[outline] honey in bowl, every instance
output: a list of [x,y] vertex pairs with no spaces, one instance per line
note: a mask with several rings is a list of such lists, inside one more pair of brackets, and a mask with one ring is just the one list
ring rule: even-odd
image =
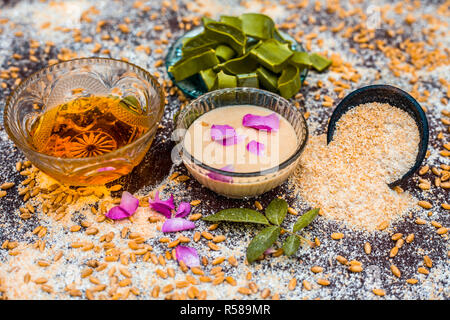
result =
[[128,174],[143,160],[155,137],[159,122],[163,116],[165,104],[163,92],[157,80],[149,73],[140,67],[124,61],[107,58],[94,57],[70,60],[49,66],[33,74],[22,82],[14,91],[7,100],[4,112],[4,120],[5,130],[27,159],[38,169],[61,183],[76,186],[105,184]]
[[88,97],[81,97],[59,105],[48,110],[36,118],[32,124],[29,134],[31,142],[38,152],[51,156],[65,158],[83,158],[100,156],[118,149],[136,140],[149,130],[151,124],[149,117],[144,115],[145,110],[141,108],[138,102],[132,95],[122,99],[115,96],[90,96]]

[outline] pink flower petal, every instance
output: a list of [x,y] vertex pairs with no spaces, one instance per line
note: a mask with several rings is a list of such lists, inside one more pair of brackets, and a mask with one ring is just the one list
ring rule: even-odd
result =
[[265,256],[266,255],[268,255],[276,252],[276,250],[272,247],[269,248],[264,251]]
[[279,117],[276,113],[272,113],[272,114],[265,116],[260,116],[251,114],[247,114],[243,117],[243,121],[242,122],[243,126],[249,127],[260,130],[273,131],[277,131],[279,128]]
[[124,210],[130,215],[134,214],[137,209],[139,205],[139,200],[136,198],[130,193],[126,191],[125,190],[122,194],[121,202],[120,203],[120,207]]
[[171,210],[175,209],[174,201],[174,197],[172,193],[171,197],[167,200],[160,200],[159,197],[159,191],[157,191],[155,195],[155,199],[153,200],[149,199],[149,203],[151,208],[156,211],[160,213],[161,213],[168,218],[172,217],[171,216]]
[[175,217],[178,218],[182,218],[186,216],[190,213],[191,210],[191,206],[189,202],[181,202],[178,207]]
[[220,141],[225,139],[234,137],[236,136],[236,132],[234,128],[228,125],[212,125],[210,130],[211,134],[211,139],[214,141]]
[[127,218],[131,215],[119,206],[116,206],[112,208],[107,212],[106,217],[114,220],[118,220]]
[[265,146],[265,145],[254,140],[251,140],[247,145],[247,147],[246,147],[248,151],[259,156],[264,154]]
[[194,222],[185,219],[179,218],[170,218],[172,219],[167,219],[164,223],[162,227],[162,232],[174,232],[187,230],[195,228],[195,226]]
[[122,194],[121,202],[119,206],[116,206],[110,209],[106,215],[106,217],[107,217],[114,220],[118,220],[126,218],[132,216],[136,211],[139,205],[139,200],[136,198],[130,193],[126,191],[125,190]]
[[226,139],[215,141],[225,146],[234,145],[239,143],[243,141],[245,138],[245,136],[243,135],[235,135],[237,136],[226,138]]
[[[227,183],[231,183],[233,180],[231,177],[227,176],[214,172],[210,172],[206,175],[211,179]],[[233,165],[228,165],[220,169],[224,171],[234,172],[234,168]]]
[[195,267],[200,266],[200,260],[197,252],[196,249],[190,247],[180,246],[180,245],[176,247],[176,258],[178,261],[182,261],[189,267]]
[[234,145],[239,143],[244,140],[245,136],[238,136],[234,128],[228,125],[212,125],[211,128],[211,139],[216,142],[221,144],[224,146]]

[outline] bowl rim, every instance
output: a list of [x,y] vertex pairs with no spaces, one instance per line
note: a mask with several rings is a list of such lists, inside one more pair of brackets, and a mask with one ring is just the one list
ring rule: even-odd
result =
[[[336,107],[333,112],[327,127],[327,144],[332,141],[336,128],[336,124],[345,112],[341,113],[340,111],[348,105],[350,99],[359,94],[366,91],[371,91],[388,90],[396,95],[403,96],[410,104],[418,117],[421,127],[415,122],[419,130],[420,141],[419,144],[415,162],[413,166],[401,177],[395,181],[387,184],[392,188],[398,185],[406,179],[414,174],[421,165],[426,155],[429,141],[429,126],[427,118],[424,111],[419,103],[407,92],[397,87],[386,84],[375,84],[362,87],[355,90],[350,93],[343,98]],[[372,102],[377,102],[375,97]],[[397,106],[393,105],[391,106],[395,107]],[[347,111],[351,109],[350,107]]]
[[[221,170],[207,165],[193,157],[189,152],[185,150],[184,143],[184,135],[183,138],[181,152],[187,156],[190,161],[204,169],[225,176],[246,178],[263,176],[280,171],[287,167],[298,159],[301,154],[304,150],[308,140],[309,132],[307,123],[302,113],[290,102],[286,99],[276,94],[266,90],[250,87],[238,87],[234,88],[227,88],[211,91],[190,102],[181,112],[178,116],[176,127],[179,130],[181,115],[189,111],[194,104],[199,100],[209,96],[226,93],[226,92],[247,91],[256,92],[274,97],[285,102],[293,111],[297,112],[300,117],[300,121],[304,124],[305,132],[305,138],[299,143],[295,152],[287,159],[277,166],[265,170],[250,172],[234,172]],[[227,106],[233,106],[232,104]],[[183,163],[184,161],[184,155],[183,158]]]
[[[139,66],[130,62],[118,59],[92,56],[72,59],[59,62],[48,66],[32,73],[25,79],[11,92],[6,101],[3,113],[3,121],[5,130],[10,138],[19,149],[39,156],[39,158],[48,160],[49,161],[65,161],[85,163],[91,163],[93,159],[97,159],[114,158],[119,153],[140,144],[153,134],[158,123],[161,119],[164,113],[165,105],[165,100],[164,91],[155,77],[146,70]],[[8,119],[8,111],[12,106],[11,100],[16,95],[27,87],[33,78],[42,73],[58,66],[71,63],[78,61],[100,61],[104,63],[111,61],[122,63],[137,69],[147,76],[155,87],[160,99],[160,107],[156,117],[155,125],[144,134],[136,140],[111,152],[106,153],[102,155],[93,157],[77,158],[67,158],[51,156],[36,150],[20,142],[12,132],[6,119]]]

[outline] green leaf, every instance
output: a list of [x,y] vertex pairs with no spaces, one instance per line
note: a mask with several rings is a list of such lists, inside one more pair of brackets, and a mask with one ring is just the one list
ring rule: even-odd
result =
[[312,222],[319,212],[320,209],[318,207],[307,212],[300,217],[296,222],[293,227],[293,232],[296,232],[300,230],[308,225]]
[[253,223],[264,224],[268,225],[269,223],[265,216],[259,212],[255,210],[243,208],[232,208],[228,209],[222,210],[215,214],[206,217],[201,220],[213,222],[222,221],[234,222]]
[[295,253],[298,249],[301,243],[300,238],[295,235],[290,235],[285,241],[282,248],[285,255],[290,256]]
[[275,199],[271,201],[267,208],[266,207],[265,212],[266,216],[270,222],[274,224],[279,225],[283,222],[286,216],[288,208],[288,206],[287,202],[283,199],[275,198]]
[[279,235],[280,235],[281,229],[279,226],[270,226],[265,228],[260,232],[256,235],[250,243],[247,249],[247,254],[246,254],[248,262],[250,263],[254,261],[277,240]]

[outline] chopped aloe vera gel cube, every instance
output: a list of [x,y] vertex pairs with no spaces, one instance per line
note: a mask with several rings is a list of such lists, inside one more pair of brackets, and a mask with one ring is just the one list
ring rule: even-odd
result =
[[251,37],[258,39],[268,39],[272,38],[275,25],[272,19],[265,15],[257,13],[245,13],[240,16],[240,20],[242,21],[242,28],[245,34]]
[[278,88],[280,95],[287,99],[291,98],[293,96],[298,92],[301,87],[301,82],[299,69],[293,65],[288,65],[283,71],[278,81]]
[[258,76],[257,73],[249,73],[245,74],[238,74],[237,76],[238,82],[238,86],[243,87],[250,87],[259,88]]
[[203,17],[202,18],[202,22],[203,26],[204,26],[209,23],[212,22],[216,21],[215,20],[205,16]]
[[218,43],[216,40],[206,37],[204,33],[202,33],[188,39],[183,42],[182,50],[183,56],[184,57],[195,55],[203,52],[209,49],[211,49],[215,47]]
[[291,47],[292,43],[292,42],[286,39],[282,36],[277,28],[276,27],[273,31],[273,38],[282,43],[288,43]]
[[216,49],[216,55],[219,59],[219,60],[223,62],[232,59],[236,54],[236,53],[233,49],[226,45],[218,45]]
[[277,73],[281,72],[284,67],[288,62],[290,57],[294,54],[289,48],[289,44],[283,44],[274,39],[270,39],[265,41],[260,45],[250,51],[250,54],[266,68],[273,72]]
[[200,71],[200,76],[208,91],[212,90],[216,87],[217,83],[217,76],[216,72],[214,72],[212,68],[210,69]]
[[309,57],[312,64],[312,67],[318,71],[321,72],[327,68],[331,65],[332,61],[316,53],[314,53],[309,56]]
[[259,82],[262,86],[268,90],[273,92],[277,92],[278,84],[278,76],[263,67],[259,67],[256,71],[256,73],[258,77]]
[[311,61],[307,52],[294,52],[293,56],[290,59],[290,63],[295,65],[296,66],[301,69],[308,68],[310,68],[312,65]]
[[220,22],[226,23],[240,29],[242,29],[242,22],[240,18],[239,17],[222,15],[220,18]]
[[220,43],[226,44],[233,48],[233,50],[237,52],[238,55],[242,55],[244,53],[246,41],[246,37],[244,33],[240,29],[228,24],[220,22],[210,22],[205,26],[205,30],[204,32],[207,37],[216,40]]
[[168,71],[172,73],[176,81],[180,81],[200,72],[202,70],[208,69],[218,64],[219,62],[214,50],[211,49],[200,54],[183,58],[176,63],[172,66],[170,66]]
[[222,71],[221,71],[217,74],[218,80],[218,89],[228,88],[232,88],[237,87],[237,80],[236,76],[227,74]]
[[249,53],[237,58],[229,60],[226,62],[219,65],[220,68],[228,73],[236,75],[238,74],[247,73],[251,73],[255,71],[258,66],[258,63]]

